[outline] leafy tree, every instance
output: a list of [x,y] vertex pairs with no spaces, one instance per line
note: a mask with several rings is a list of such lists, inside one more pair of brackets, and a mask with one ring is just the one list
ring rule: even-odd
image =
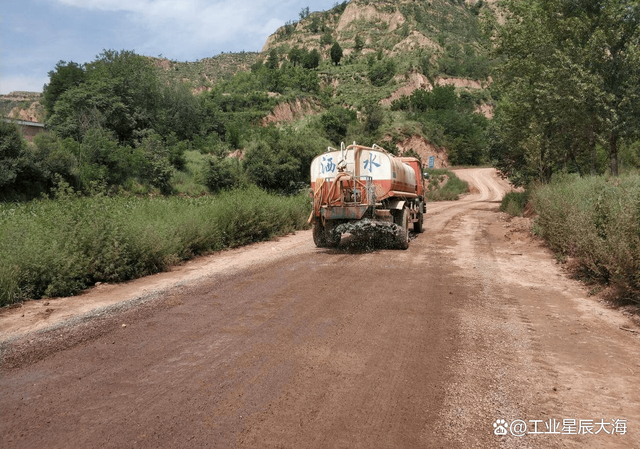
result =
[[334,3],[332,10],[334,12],[340,14],[342,14],[346,8],[347,4],[348,6],[348,0],[347,2],[346,0],[341,3],[339,2]]
[[60,95],[54,107],[54,113],[49,117],[48,124],[63,136],[70,136],[80,141],[87,129],[97,126],[104,127],[115,133],[118,140],[129,144],[133,143],[137,133],[143,130],[153,128],[157,121],[160,104],[158,100],[161,96],[161,86],[155,69],[149,59],[128,51],[119,52],[107,49],[94,61],[85,65],[85,81],[76,87],[68,89]]
[[62,137],[70,137],[80,142],[88,129],[96,127],[108,127],[115,131],[114,128],[122,130],[127,124],[131,124],[132,120],[126,106],[113,91],[111,80],[91,80],[63,93],[56,103],[53,114],[48,118],[47,123],[52,129]]
[[288,36],[292,34],[295,30],[296,24],[296,22],[290,20],[290,21],[285,22],[284,28],[283,31],[285,36]]
[[55,134],[48,132],[43,132],[34,137],[34,154],[37,165],[44,183],[43,190],[49,190],[56,184],[56,180],[61,178],[71,186],[77,188],[79,187],[79,164],[76,156],[78,145],[73,139],[60,139]]
[[92,127],[87,130],[78,149],[79,153],[77,157],[80,165],[79,172],[81,184],[83,188],[89,187],[92,183],[104,183],[108,185],[121,185],[130,177],[144,170],[142,163],[144,156],[142,152],[134,152],[131,147],[119,145],[116,137],[108,130],[98,127]]
[[24,164],[24,143],[16,125],[0,121],[0,191],[14,184],[16,181]]
[[343,55],[343,51],[341,47],[338,42],[335,42],[331,48],[330,55],[331,53],[331,58],[333,62],[336,66],[339,64],[341,59]]
[[140,141],[137,149],[144,157],[144,161],[139,171],[139,176],[155,187],[159,188],[163,194],[169,194],[172,190],[170,181],[174,171],[170,159],[171,153],[158,133],[151,132]]
[[179,140],[186,140],[191,139],[195,136],[207,132],[211,126],[215,126],[216,114],[211,111],[207,111],[202,100],[191,92],[189,86],[183,83],[174,83],[161,88],[159,93],[158,106],[152,126],[155,131],[166,138],[173,135]]
[[320,152],[328,146],[330,142],[315,130],[307,129],[299,130],[292,128],[279,129],[272,126],[260,129],[260,135],[255,137],[248,147],[244,160],[248,179],[263,188],[286,193],[295,193],[310,180],[309,167],[313,158]]
[[354,49],[357,51],[361,51],[363,48],[365,43],[361,36],[358,34],[356,34],[355,39],[354,45]]
[[419,66],[422,73],[424,75],[429,79],[432,75],[432,67],[431,60],[432,54],[428,53],[420,57],[420,66]]
[[213,193],[220,191],[236,187],[240,184],[241,176],[239,168],[240,164],[238,158],[212,156],[208,161],[208,165],[205,174],[205,183]]
[[288,58],[291,63],[295,66],[301,64],[304,59],[305,53],[305,51],[297,47],[292,47],[294,48],[291,48],[288,54]]
[[378,87],[382,86],[388,82],[392,79],[396,72],[396,67],[394,62],[392,59],[388,59],[385,61],[379,61],[373,64],[369,70],[368,75],[373,85]]
[[366,104],[364,111],[366,116],[365,127],[366,132],[373,132],[377,131],[379,127],[383,124],[384,120],[384,113],[382,109],[379,105],[375,104]]
[[315,34],[319,32],[320,26],[320,21],[318,16],[314,14],[308,27],[308,28],[311,32]]
[[269,56],[265,64],[267,68],[272,69],[277,69],[279,66],[279,59],[277,51],[275,49],[271,49],[269,55]]
[[338,106],[334,106],[322,114],[320,118],[320,122],[326,133],[326,134],[330,141],[337,145],[346,137],[349,124],[355,122],[357,119],[357,114],[355,111]]
[[304,68],[309,69],[314,69],[318,67],[319,65],[320,59],[320,55],[317,49],[313,49],[306,55],[305,55],[303,63]]
[[333,38],[330,31],[326,31],[321,37],[320,40],[320,44],[324,46],[327,45],[331,45],[333,42]]
[[245,154],[245,160],[247,175],[250,180],[260,187],[270,190],[285,190],[289,188],[291,182],[297,178],[301,170],[301,164],[299,160],[292,155],[278,149],[262,140],[258,140],[251,143]]
[[436,110],[455,109],[458,105],[458,97],[453,86],[435,86],[432,91],[418,90],[414,91],[410,98],[410,102],[413,109],[419,111]]
[[84,82],[84,71],[82,67],[73,61],[67,62],[61,60],[56,65],[54,70],[48,72],[50,82],[43,87],[43,101],[47,115],[52,115],[55,104],[60,96],[69,89],[77,86]]
[[408,37],[409,33],[409,27],[407,22],[405,22],[402,27],[400,33],[403,38],[404,38]]

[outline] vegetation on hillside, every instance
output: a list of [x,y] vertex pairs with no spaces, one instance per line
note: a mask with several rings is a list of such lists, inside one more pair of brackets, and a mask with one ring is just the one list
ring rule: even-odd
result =
[[[437,87],[432,95],[418,90],[410,104],[400,101],[393,108],[379,104],[415,73],[425,74],[433,82],[437,75],[457,75],[485,79],[490,65],[486,50],[489,41],[479,18],[492,17],[491,9],[443,0],[427,3],[352,1],[323,12],[300,11],[300,21],[288,23],[271,38],[265,54],[245,53],[221,55],[189,64],[140,56],[130,51],[105,50],[94,60],[83,64],[61,61],[50,71],[42,102],[47,112],[46,124],[49,132],[36,138],[33,145],[18,144],[0,154],[9,163],[11,175],[0,181],[0,198],[7,200],[29,199],[50,191],[58,175],[78,191],[89,192],[96,184],[115,191],[164,193],[213,191],[251,184],[278,192],[293,192],[308,181],[308,161],[327,146],[353,140],[367,144],[384,141],[393,152],[396,142],[417,133],[439,146],[450,148],[452,163],[472,164],[487,161],[484,117],[475,112],[480,105],[491,101],[489,92]],[[263,120],[280,103],[303,101],[320,113],[289,126],[264,126]],[[342,16],[355,8],[369,8],[371,19],[355,19],[337,31]],[[429,98],[448,94],[450,102],[442,106],[429,103]],[[186,153],[198,150],[205,158],[192,157],[190,169],[186,164]],[[225,161],[230,153],[244,156],[234,161]],[[1,132],[11,141],[11,130],[5,126]]]
[[476,164],[484,160],[484,151],[486,147],[485,131],[489,121],[482,115],[474,113],[475,102],[473,96],[467,92],[456,93],[453,86],[437,86],[431,91],[417,90],[409,97],[405,96],[393,102],[391,106],[392,111],[406,111],[407,117],[421,125],[423,134],[429,135],[432,143],[447,148],[450,162],[455,165]]

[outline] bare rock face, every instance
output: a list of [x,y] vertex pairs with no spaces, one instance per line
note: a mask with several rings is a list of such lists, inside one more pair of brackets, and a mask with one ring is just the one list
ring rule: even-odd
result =
[[0,115],[14,119],[35,122],[42,122],[45,117],[45,113],[44,108],[40,101],[42,97],[42,93],[36,92],[24,92],[19,91],[13,92],[6,95],[0,95]]
[[452,85],[457,88],[477,89],[481,89],[485,87],[482,82],[475,80],[465,78],[449,77],[436,77],[435,84],[439,86],[445,86]]
[[436,52],[442,52],[443,50],[439,44],[428,38],[418,31],[414,30],[404,39],[395,45],[391,53],[392,56],[403,53],[404,52],[411,51],[422,48],[432,50]]
[[404,96],[409,96],[416,90],[421,89],[431,91],[433,87],[428,79],[423,75],[421,73],[413,72],[405,79],[403,78],[395,80],[400,83],[404,82],[405,84],[393,93],[391,96],[380,101],[380,104],[385,105],[389,105],[394,101]]
[[482,103],[482,104],[476,107],[475,112],[484,115],[487,119],[492,119],[494,115],[494,106],[490,104],[484,103]]
[[416,134],[397,143],[397,146],[400,151],[401,155],[407,151],[412,150],[420,156],[424,164],[427,164],[430,156],[434,156],[434,168],[444,168],[449,166],[448,154],[445,148],[439,148],[431,143],[422,136]]
[[357,2],[350,2],[342,14],[336,30],[340,32],[348,29],[353,22],[360,20],[370,22],[383,22],[388,24],[390,32],[395,31],[398,27],[403,25],[407,19],[397,10],[393,13],[384,13],[379,11],[372,5],[364,5]]
[[9,117],[12,118],[26,121],[35,122],[42,122],[44,119],[44,107],[37,101],[33,101],[28,108],[15,107],[10,110]]
[[270,114],[263,119],[263,126],[267,126],[270,122],[275,124],[290,122],[309,115],[316,114],[317,112],[312,103],[304,99],[297,99],[294,101],[279,103]]

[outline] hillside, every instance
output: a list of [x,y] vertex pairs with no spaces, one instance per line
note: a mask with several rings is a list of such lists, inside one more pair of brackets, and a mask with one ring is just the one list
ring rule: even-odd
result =
[[19,92],[12,92],[6,95],[0,95],[0,116],[16,119],[28,121],[42,122],[45,117],[44,109],[40,103],[42,97],[42,93],[26,92]]
[[[351,0],[320,12],[301,11],[299,21],[286,23],[267,38],[261,53],[227,53],[193,62],[181,62],[138,55],[131,51],[104,50],[93,62],[59,64],[52,70],[46,105],[51,116],[43,117],[41,95],[15,95],[5,101],[5,111],[25,119],[43,120],[51,134],[34,142],[38,149],[29,155],[40,172],[37,183],[13,181],[6,198],[35,196],[56,184],[60,174],[72,187],[82,190],[97,184],[141,193],[155,191],[193,195],[249,184],[281,192],[297,191],[309,181],[308,167],[314,156],[328,146],[339,147],[341,142],[379,143],[392,152],[417,156],[425,161],[433,155],[438,166],[489,163],[487,129],[494,102],[490,91],[492,62],[488,56],[492,26],[497,21],[494,10],[481,0],[472,5],[456,0],[434,0],[428,2]],[[242,163],[228,163],[226,156],[241,155]],[[33,193],[24,194],[27,184]]]
[[163,58],[151,58],[156,66],[161,70],[161,77],[172,82],[182,82],[189,83],[196,92],[200,92],[211,89],[212,86],[222,80],[230,77],[238,72],[250,70],[250,66],[256,62],[260,57],[260,53],[250,52],[242,52],[238,53],[223,53],[217,56],[209,58],[205,58],[194,62],[180,62]]
[[489,74],[490,64],[486,56],[486,37],[482,32],[483,24],[496,19],[494,12],[481,0],[472,5],[449,0],[434,0],[430,2],[416,2],[409,0],[383,1],[354,0],[335,7],[328,11],[311,13],[297,22],[287,23],[268,38],[262,50],[265,54],[274,49],[280,54],[286,54],[291,48],[300,47],[319,50],[325,59],[330,59],[330,47],[333,42],[339,43],[348,62],[353,62],[374,53],[377,57],[390,57],[398,60],[400,73],[408,69],[420,69],[428,76],[459,77],[485,81]]
[[[170,83],[187,83],[194,93],[208,91],[239,72],[248,72],[254,63],[266,60],[271,51],[275,51],[281,61],[291,60],[291,49],[318,50],[321,56],[319,71],[323,87],[331,86],[333,96],[337,102],[359,108],[367,103],[376,102],[388,108],[394,100],[410,95],[416,89],[430,90],[437,85],[448,85],[474,92],[477,110],[491,117],[490,97],[484,90],[489,84],[490,61],[486,55],[486,38],[482,32],[482,24],[496,20],[492,2],[461,2],[450,0],[434,0],[430,2],[415,2],[411,0],[382,1],[354,0],[337,5],[329,11],[301,12],[299,21],[286,23],[269,36],[260,52],[225,53],[193,62],[181,62],[164,58],[150,58],[158,69],[161,78]],[[41,96],[31,93],[14,93],[0,98],[0,113],[5,116],[44,120],[44,110],[35,103]],[[393,73],[382,73],[380,82],[367,84],[366,76],[374,62],[383,59],[393,61]],[[336,41],[344,51],[339,67],[331,63],[330,49]]]
[[[428,92],[437,86],[451,86],[455,91],[462,109],[492,118],[493,103],[489,88],[492,63],[488,56],[489,40],[487,35],[498,20],[493,3],[467,3],[445,0],[434,0],[430,2],[353,0],[337,5],[329,11],[302,13],[299,21],[286,23],[268,38],[262,50],[264,60],[275,54],[282,65],[294,62],[296,51],[318,51],[322,58],[318,68],[324,93],[331,96],[332,104],[354,108],[366,116],[365,109],[376,105],[382,107],[383,117],[380,128],[383,140],[391,143],[390,148],[403,149],[405,141],[414,142],[418,136],[422,141],[420,147],[430,146],[439,150],[444,146],[452,146],[452,140],[458,139],[458,143],[476,139],[447,124],[438,123],[438,117],[433,116],[425,124],[425,118],[415,114],[426,110],[407,101],[414,91]],[[452,163],[477,163],[482,159],[479,148],[473,157],[453,155]],[[337,42],[344,54],[338,65],[331,62],[331,48]],[[477,120],[467,114],[463,120]],[[448,114],[439,113],[440,119]]]

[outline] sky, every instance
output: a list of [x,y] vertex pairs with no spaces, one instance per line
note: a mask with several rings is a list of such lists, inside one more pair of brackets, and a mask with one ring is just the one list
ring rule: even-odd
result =
[[268,36],[289,20],[298,20],[301,9],[308,6],[311,11],[328,10],[335,4],[336,0],[74,0],[0,0],[0,95],[15,91],[41,92],[44,84],[48,82],[48,72],[53,69],[58,61],[73,61],[80,64],[92,61],[105,49],[132,50],[139,54],[150,56],[160,56],[179,61],[192,61],[215,56],[223,52],[260,51]]

